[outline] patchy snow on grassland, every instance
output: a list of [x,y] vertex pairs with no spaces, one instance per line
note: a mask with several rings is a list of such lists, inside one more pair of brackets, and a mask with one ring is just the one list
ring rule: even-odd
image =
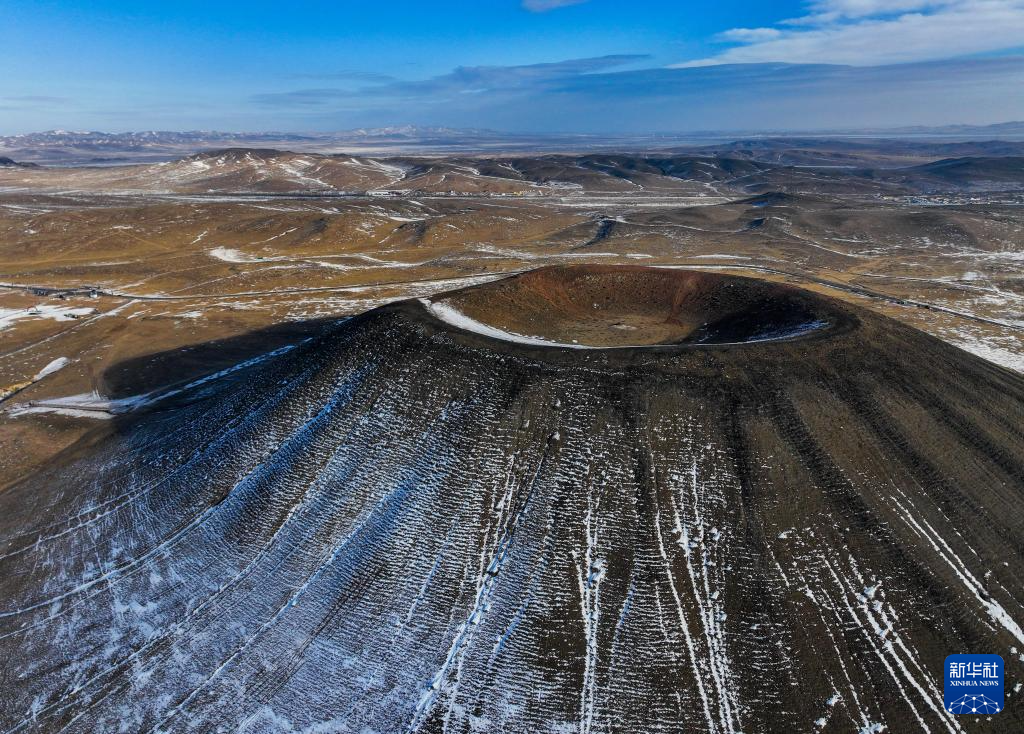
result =
[[17,321],[27,319],[47,318],[59,321],[68,321],[84,316],[97,314],[97,309],[86,307],[78,308],[40,304],[29,308],[19,309],[6,309],[0,308],[0,330],[7,328]]
[[1024,354],[1019,349],[1017,337],[980,337],[963,330],[959,330],[947,335],[941,335],[948,342],[977,356],[1002,366],[1018,372],[1024,373]]
[[226,262],[239,263],[251,263],[258,262],[259,259],[242,252],[236,249],[223,247],[218,246],[209,251],[210,256]]

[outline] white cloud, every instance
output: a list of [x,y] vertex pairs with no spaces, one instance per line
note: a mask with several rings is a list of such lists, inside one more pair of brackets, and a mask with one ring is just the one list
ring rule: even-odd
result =
[[1004,50],[1024,46],[1024,0],[821,0],[810,5],[808,15],[782,23],[778,28],[732,29],[720,37],[739,44],[715,56],[675,65],[681,67],[734,63],[782,62],[791,63],[823,63],[857,65],[876,65],[931,60]]
[[532,12],[544,12],[561,7],[583,3],[589,0],[523,0],[522,5],[524,8]]
[[773,40],[782,35],[782,32],[774,28],[735,28],[724,32],[719,36],[724,40],[732,41],[742,43],[753,43]]
[[956,0],[820,0],[811,4],[814,14],[809,17],[816,18],[858,18],[923,10],[954,4]]

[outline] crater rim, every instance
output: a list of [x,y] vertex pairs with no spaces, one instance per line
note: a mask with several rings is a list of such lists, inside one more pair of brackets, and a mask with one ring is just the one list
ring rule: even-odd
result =
[[485,283],[417,299],[430,316],[454,329],[528,347],[583,350],[701,348],[785,343],[824,336],[850,317],[839,301],[783,283],[681,266],[577,264],[545,266]]

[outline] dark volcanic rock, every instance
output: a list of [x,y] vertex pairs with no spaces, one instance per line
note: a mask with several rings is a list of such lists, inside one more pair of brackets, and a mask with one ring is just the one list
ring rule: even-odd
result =
[[24,163],[16,161],[8,157],[0,156],[0,167],[34,168],[40,167],[33,163]]
[[[1001,653],[1009,692],[1021,678],[1024,610],[1024,378],[885,318],[816,295],[730,278],[727,285],[805,302],[829,326],[784,338],[721,344],[688,343],[613,349],[570,349],[495,339],[442,323],[417,300],[376,309],[249,369],[212,381],[122,426],[118,436],[0,494],[0,690],[0,728],[24,731],[363,731],[668,732],[963,731],[1021,731],[1024,711],[1015,701],[989,721],[950,716],[942,710],[942,665],[951,652]],[[708,293],[723,284],[701,275]]]

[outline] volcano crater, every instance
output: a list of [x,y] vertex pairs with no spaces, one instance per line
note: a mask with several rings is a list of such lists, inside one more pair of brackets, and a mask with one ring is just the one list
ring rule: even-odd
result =
[[450,325],[494,338],[538,346],[592,349],[744,344],[789,340],[821,334],[850,319],[847,313],[831,300],[785,285],[749,278],[695,270],[636,266],[579,265],[546,267],[501,280],[420,300],[434,317]]

